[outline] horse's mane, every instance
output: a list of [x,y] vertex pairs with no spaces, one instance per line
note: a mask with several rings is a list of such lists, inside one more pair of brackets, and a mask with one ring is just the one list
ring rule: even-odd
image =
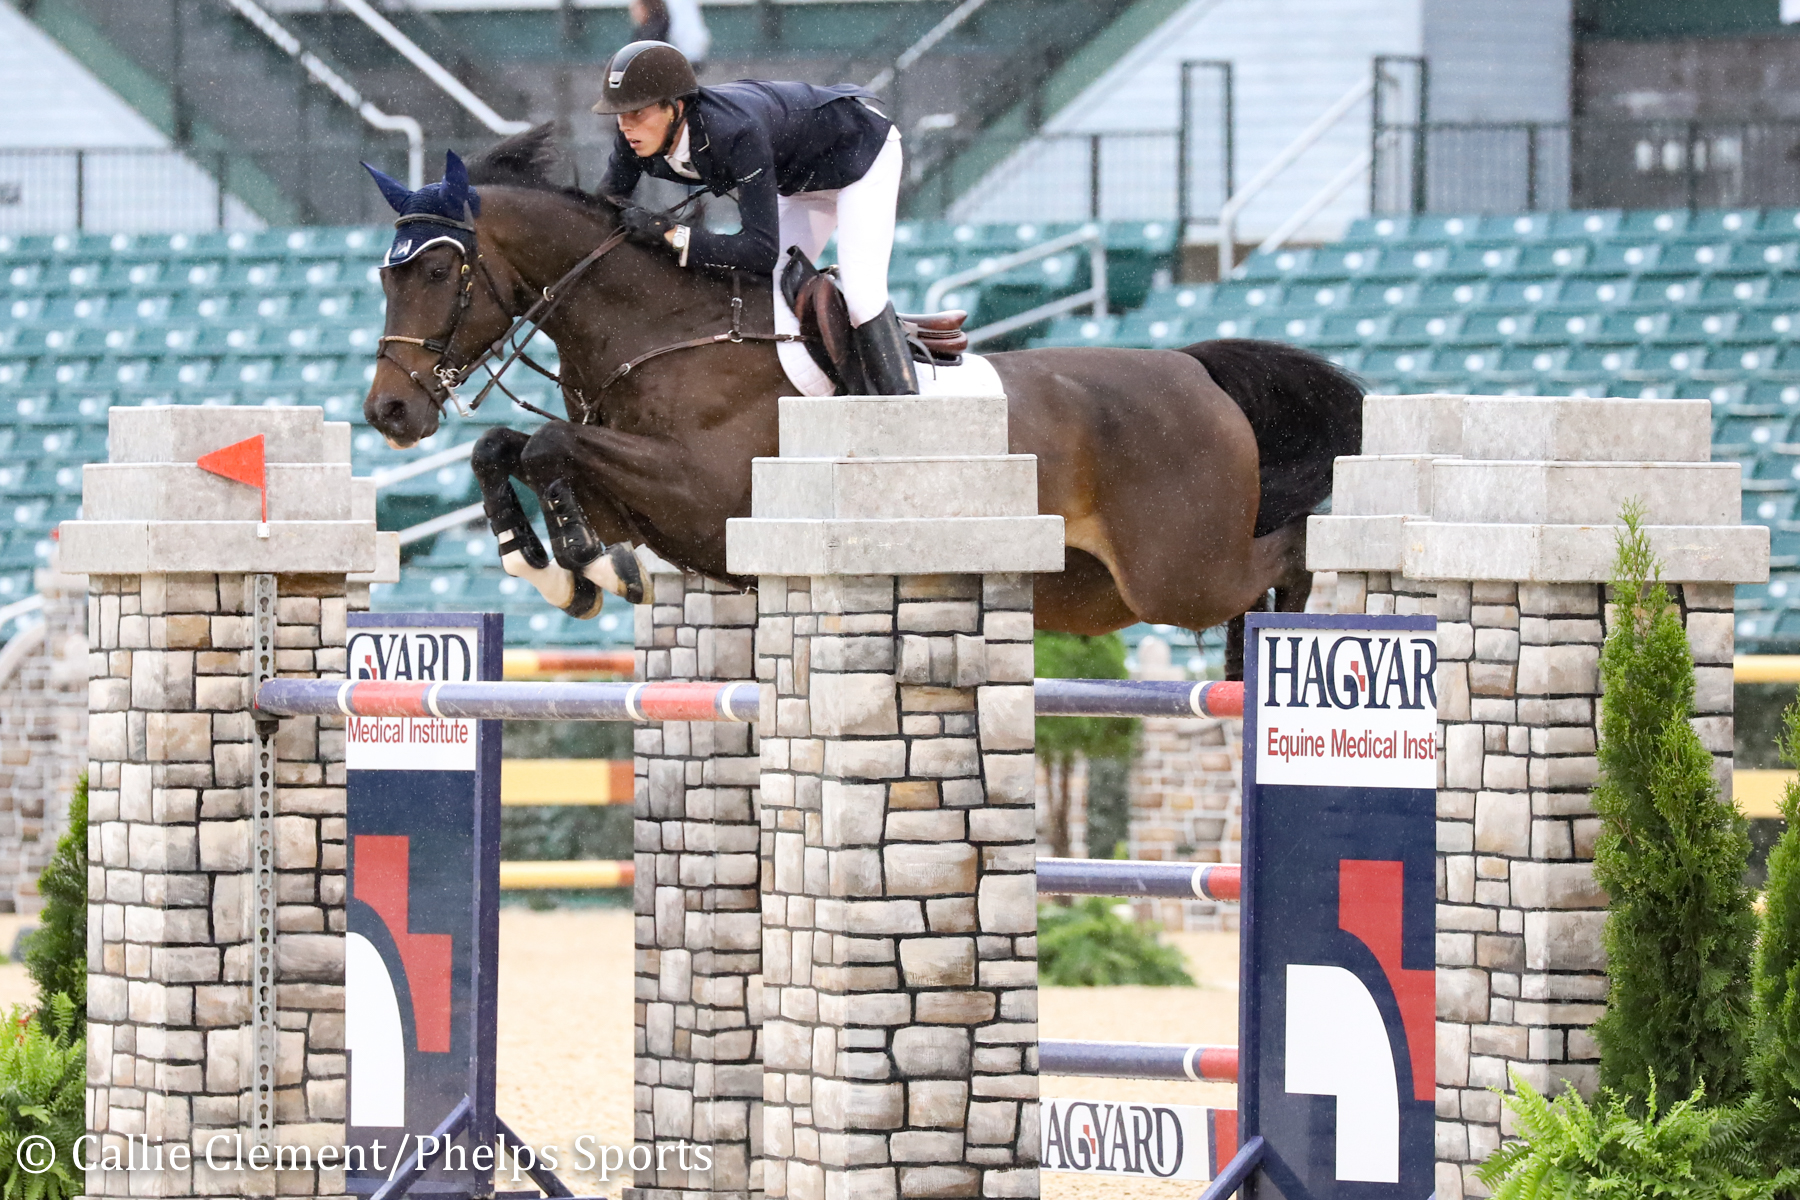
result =
[[558,122],[548,121],[505,139],[469,160],[467,166],[470,182],[476,185],[508,186],[556,194],[607,214],[617,214],[618,204],[605,196],[585,191],[563,179],[572,177],[573,171],[558,132]]

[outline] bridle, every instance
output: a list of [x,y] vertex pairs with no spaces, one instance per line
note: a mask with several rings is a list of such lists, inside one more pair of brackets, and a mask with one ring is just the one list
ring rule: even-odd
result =
[[[567,421],[522,399],[504,385],[503,375],[520,360],[561,388],[566,386],[560,375],[534,361],[525,350],[570,292],[573,284],[596,263],[625,241],[629,233],[622,228],[614,232],[542,292],[525,312],[512,319],[506,331],[466,363],[456,364],[450,358],[452,343],[471,305],[475,277],[478,273],[502,312],[508,308],[480,253],[472,220],[458,221],[437,216],[412,218],[467,231],[468,239],[451,239],[463,253],[459,296],[447,330],[430,338],[386,334],[379,338],[377,359],[385,358],[407,374],[443,416],[447,402],[455,404],[460,415],[469,417],[496,387],[521,408],[551,420]],[[620,364],[600,384],[596,393],[603,393],[646,361],[677,351],[725,342],[764,341],[780,343],[804,340],[799,334],[745,332],[742,328],[743,305],[737,272],[732,273],[733,294],[729,329],[721,333],[662,346]],[[400,361],[389,350],[391,344],[415,345],[438,355],[428,378]],[[479,366],[491,376],[472,402],[465,405],[457,390]],[[674,216],[705,193],[697,192],[660,214]],[[578,393],[582,424],[589,423],[595,409]],[[532,327],[521,342],[514,339],[527,324]],[[491,365],[495,358],[503,358],[498,367]],[[410,219],[402,216],[396,226]],[[474,255],[474,271],[468,259]]]
[[[502,313],[509,307],[479,250],[473,220],[458,221],[435,215],[416,219],[465,231],[468,238],[445,238],[457,247],[462,256],[458,297],[446,330],[427,339],[406,335],[382,335],[378,340],[378,359],[385,358],[408,375],[442,415],[447,403],[454,403],[462,416],[470,416],[496,384],[520,406],[547,416],[500,384],[500,375],[519,359],[560,386],[561,378],[525,354],[525,343],[510,345],[522,326],[545,319],[559,306],[569,284],[625,239],[624,231],[617,231],[549,288],[524,313],[513,319],[504,333],[466,363],[456,364],[450,357],[455,337],[470,309],[477,273]],[[428,378],[399,360],[389,349],[394,344],[416,345],[437,355]],[[477,367],[486,367],[493,378],[470,405],[465,406],[457,390]],[[497,371],[487,364],[510,348],[512,353]],[[396,227],[410,220],[402,216]]]

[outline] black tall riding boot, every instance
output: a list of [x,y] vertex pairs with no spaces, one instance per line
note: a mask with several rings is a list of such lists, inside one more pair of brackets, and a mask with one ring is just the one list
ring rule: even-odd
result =
[[874,395],[917,395],[920,389],[911,353],[893,306],[890,302],[879,315],[852,330],[857,353]]

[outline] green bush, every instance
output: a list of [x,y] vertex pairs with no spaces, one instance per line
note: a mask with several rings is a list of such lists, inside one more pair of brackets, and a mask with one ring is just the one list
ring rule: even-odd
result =
[[1701,1088],[1714,1103],[1732,1103],[1746,1095],[1754,910],[1743,876],[1750,847],[1745,820],[1731,804],[1720,801],[1711,758],[1692,726],[1695,671],[1683,624],[1659,575],[1637,507],[1627,506],[1615,568],[1615,616],[1599,661],[1604,690],[1594,807],[1605,823],[1595,851],[1595,877],[1611,897],[1605,935],[1610,987],[1605,1013],[1595,1027],[1601,1050],[1600,1081],[1635,1112],[1665,1110]]
[[[1800,1168],[1800,784],[1790,779],[1781,807],[1786,827],[1769,856],[1765,905],[1754,971],[1754,993],[1757,1018],[1752,1073],[1757,1092],[1771,1104],[1766,1142],[1769,1160],[1774,1167]],[[1800,767],[1800,702],[1786,708],[1780,746],[1785,763]]]
[[1476,1174],[1498,1200],[1539,1200],[1551,1197],[1580,1197],[1584,1200],[1650,1200],[1657,1197],[1679,1197],[1683,1200],[1771,1200],[1800,1183],[1800,1171],[1769,1173],[1760,1164],[1756,1139],[1767,1117],[1767,1102],[1753,1101],[1731,1106],[1702,1107],[1700,1088],[1659,1115],[1654,1077],[1641,1117],[1607,1091],[1589,1105],[1571,1087],[1551,1102],[1514,1075],[1515,1096],[1506,1098],[1525,1141],[1508,1143],[1492,1154]]
[[1040,905],[1038,927],[1039,983],[1049,986],[1194,986],[1179,949],[1159,941],[1154,928],[1145,928],[1113,911],[1118,902],[1104,897],[1090,897],[1070,906]]
[[[85,1039],[73,1037],[75,1007],[68,996],[54,993],[45,999],[40,1010],[49,1020],[15,1007],[4,1025],[11,1035],[0,1034],[0,1195],[6,1200],[65,1200],[84,1191],[83,1174],[74,1167],[75,1142],[85,1133]],[[19,1164],[20,1143],[31,1137],[47,1138],[55,1152],[53,1166],[39,1174],[26,1171]],[[52,1035],[46,1025],[63,1031]]]
[[70,804],[69,826],[39,878],[39,890],[45,901],[37,930],[28,940],[25,952],[26,966],[37,986],[40,1000],[58,994],[70,999],[73,1028],[64,1028],[57,1013],[47,1006],[39,1011],[52,1033],[71,1033],[77,1038],[85,1037],[87,965],[86,923],[87,919],[87,779],[84,773],[77,782]]

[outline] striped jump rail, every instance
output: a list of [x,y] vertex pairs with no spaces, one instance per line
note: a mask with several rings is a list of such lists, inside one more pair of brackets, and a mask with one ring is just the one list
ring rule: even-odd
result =
[[1241,681],[1198,681],[1060,679],[1039,679],[1035,681],[1035,708],[1038,716],[1163,717],[1241,717],[1243,713],[1243,685]]
[[323,715],[401,718],[623,721],[755,721],[760,709],[760,686],[752,681],[726,682],[419,682],[274,679],[264,683],[257,693],[257,709],[274,716]]
[[[274,716],[337,715],[380,717],[626,721],[754,721],[759,713],[760,687],[756,682],[652,682],[532,681],[469,682],[353,681],[277,679],[265,683],[257,694],[257,709]],[[1133,681],[1042,679],[1035,683],[1036,712],[1042,716],[1184,717],[1227,717],[1243,715],[1241,682]]]
[[1043,1075],[1100,1077],[1107,1078],[1180,1080],[1200,1082],[1236,1082],[1238,1078],[1238,1047],[1226,1046],[1043,1039],[1039,1044],[1039,1072]]
[[1040,894],[1167,898],[1189,900],[1235,901],[1240,899],[1241,869],[1238,864],[1212,864],[1149,862],[1133,860],[1102,860],[1039,858],[1036,867],[1037,890]]

